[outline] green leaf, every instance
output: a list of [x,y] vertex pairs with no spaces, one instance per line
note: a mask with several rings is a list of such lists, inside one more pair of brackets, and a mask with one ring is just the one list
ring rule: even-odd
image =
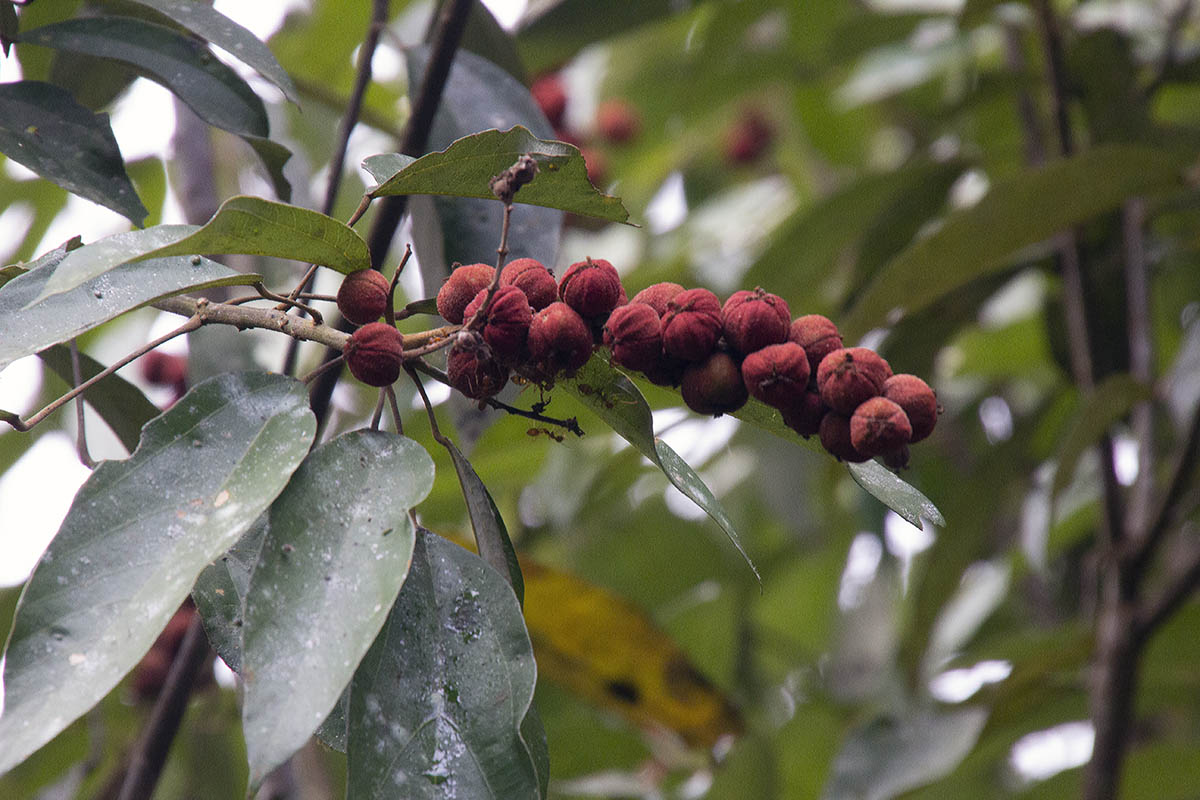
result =
[[250,284],[261,280],[261,276],[237,272],[209,259],[180,257],[160,258],[113,266],[97,276],[86,279],[60,294],[48,295],[45,289],[61,269],[67,268],[75,254],[93,255],[101,262],[118,240],[139,239],[157,229],[119,234],[96,244],[103,246],[94,252],[85,247],[71,252],[56,265],[51,263],[18,276],[0,288],[0,316],[6,323],[4,336],[0,337],[0,368],[19,358],[72,338],[123,313],[162,298],[191,289]]
[[19,22],[14,6],[9,2],[2,2],[0,6],[0,51],[5,57],[9,55],[12,43],[17,39],[19,31]]
[[835,760],[831,780],[825,788],[825,795],[831,797],[887,798],[929,783],[949,773],[971,751],[989,715],[983,708],[964,707],[941,713],[923,709],[915,711],[896,719],[876,719],[850,734]]
[[250,31],[205,3],[199,3],[194,0],[133,0],[154,9],[253,68],[261,75],[278,87],[291,102],[299,105],[298,93],[290,78],[267,46]]
[[860,464],[848,463],[847,467],[851,475],[859,485],[908,522],[919,528],[923,528],[922,519],[928,520],[939,527],[943,527],[947,524],[940,511],[924,494],[875,461],[868,461]]
[[369,265],[369,255],[366,244],[357,232],[333,218],[304,208],[248,196],[236,196],[224,202],[213,217],[202,227],[186,225],[160,225],[145,230],[112,236],[72,252],[46,284],[39,299],[66,291],[103,274],[118,264],[154,257],[187,256],[198,253],[270,256],[319,264],[347,273]]
[[281,144],[270,139],[246,135],[240,137],[253,149],[263,163],[275,194],[281,200],[286,203],[291,201],[292,191],[290,183],[283,173],[283,168],[292,156],[291,150]]
[[110,58],[130,65],[140,73],[169,89],[206,122],[234,133],[264,137],[268,135],[269,125],[262,101],[236,72],[215,57],[202,42],[182,35],[169,28],[132,17],[118,16],[95,16],[68,20],[23,32],[22,42],[99,57]]
[[357,798],[541,798],[536,761],[521,734],[532,705],[536,671],[531,644],[517,600],[505,579],[477,556],[421,528],[408,577],[382,631],[356,673],[351,690],[348,739],[348,795]]
[[479,555],[497,571],[507,579],[520,603],[524,604],[524,583],[518,559],[502,517],[491,495],[469,461],[448,438],[444,443],[452,458],[469,514]]
[[761,583],[761,576],[743,546],[730,518],[722,506],[696,473],[664,441],[654,438],[652,413],[643,395],[629,378],[609,365],[603,355],[596,354],[572,377],[558,382],[594,412],[617,433],[662,471],[671,483],[709,515],[724,531]]
[[299,749],[334,707],[388,615],[409,569],[415,534],[409,512],[432,488],[435,464],[424,448],[413,440],[380,431],[362,430],[347,433],[316,449],[306,458],[270,509],[266,535],[245,596],[242,663],[244,687],[243,718],[252,787],[257,787],[269,772]]
[[1124,417],[1134,405],[1152,398],[1152,389],[1127,374],[1118,374],[1107,377],[1084,402],[1084,406],[1076,416],[1070,429],[1059,445],[1055,460],[1057,464],[1050,497],[1055,497],[1071,482],[1081,455],[1118,421]]
[[235,672],[241,672],[244,604],[254,566],[258,559],[267,528],[268,514],[265,510],[241,537],[226,553],[202,570],[193,588],[192,596],[202,620],[210,642],[223,661]]
[[12,768],[100,700],[146,652],[205,566],[223,553],[279,493],[306,453],[316,429],[304,386],[293,378],[257,372],[223,375],[199,385],[144,430],[140,445],[128,460],[103,462],[80,489],[64,522],[26,585],[6,650],[4,715],[0,719],[0,774]]
[[[104,420],[117,436],[128,452],[132,453],[137,446],[142,427],[160,413],[160,409],[148,400],[140,389],[114,372],[83,393],[84,399]],[[65,345],[56,345],[37,353],[43,362],[65,382],[72,385],[73,377],[70,348]],[[79,352],[81,380],[86,381],[103,371],[104,366],[86,354]]]
[[121,155],[106,114],[95,114],[75,101],[69,93],[51,84],[33,81],[19,81],[0,85],[0,152],[70,192],[115,211],[140,226],[148,214],[126,173]]
[[628,213],[617,198],[602,194],[588,181],[584,160],[577,147],[562,142],[539,139],[520,125],[505,131],[490,130],[460,138],[445,150],[428,154],[406,165],[393,154],[371,156],[364,160],[363,166],[379,184],[369,192],[373,197],[408,194],[445,195],[459,197],[496,199],[489,186],[489,180],[514,164],[520,155],[529,154],[538,161],[539,174],[516,194],[514,202],[558,209],[615,222],[627,222]]
[[518,36],[518,47],[530,70],[537,72],[553,70],[571,59],[578,51],[595,42],[647,24],[678,10],[679,6],[667,0],[644,0],[631,4],[598,3],[593,0],[565,0],[548,4],[550,8],[532,20],[524,21]]
[[1043,241],[1058,232],[1118,207],[1129,196],[1162,192],[1181,186],[1181,171],[1194,157],[1194,152],[1171,151],[1139,145],[1098,146],[1079,155],[997,182],[976,205],[950,214],[936,232],[917,240],[887,264],[867,287],[840,326],[849,338],[891,320],[894,308],[909,315],[978,277],[989,275],[1008,267],[1021,249]]

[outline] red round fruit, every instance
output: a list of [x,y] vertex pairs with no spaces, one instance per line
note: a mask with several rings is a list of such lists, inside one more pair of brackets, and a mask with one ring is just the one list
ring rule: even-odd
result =
[[631,104],[622,99],[614,98],[602,102],[596,112],[596,127],[601,138],[611,143],[622,144],[627,143],[634,139],[640,131],[641,123],[640,116]]
[[597,187],[604,183],[607,176],[607,160],[601,151],[591,146],[581,145],[579,149],[582,156],[584,158],[587,176],[590,183]]
[[743,165],[756,161],[767,149],[773,141],[775,132],[770,120],[759,110],[749,110],[727,129],[723,138],[723,151],[726,159],[730,164]]
[[663,359],[661,325],[659,317],[650,306],[642,303],[635,303],[618,307],[609,316],[604,326],[603,339],[605,345],[610,348],[613,362],[621,366],[642,372],[653,371]]
[[765,403],[780,410],[796,404],[798,398],[807,391],[810,367],[804,349],[792,341],[767,346],[750,353],[743,361],[741,367],[744,382],[750,394]]
[[378,320],[384,313],[388,304],[391,286],[390,281],[378,270],[367,268],[351,273],[344,278],[337,293],[336,300],[339,311],[348,320],[357,325],[362,325]]
[[488,287],[492,281],[495,269],[487,264],[477,263],[468,265],[462,265],[454,269],[439,291],[436,300],[438,312],[450,324],[459,324],[463,322],[465,308],[481,290]]
[[895,450],[908,443],[912,435],[912,428],[909,420],[900,406],[884,397],[873,397],[859,405],[855,410],[850,421],[851,443],[858,452],[866,456],[871,457]]
[[[502,286],[497,289],[487,312],[487,319],[481,330],[484,340],[502,362],[511,363],[520,359],[524,352],[532,316],[532,311],[524,293],[516,286]],[[480,312],[489,290],[482,289],[464,311],[464,324],[471,325],[474,317]]]
[[818,433],[822,446],[830,453],[840,460],[855,463],[866,462],[870,458],[862,454],[854,448],[851,438],[850,427],[850,418],[835,411],[829,411],[823,416],[819,425]]
[[722,307],[723,328],[726,341],[737,352],[746,355],[769,345],[781,343],[788,340],[791,318],[787,304],[783,299],[760,288],[752,290],[742,290],[734,293]]
[[865,400],[881,394],[884,381],[892,374],[887,362],[872,350],[862,347],[835,349],[821,361],[817,373],[817,386],[823,401],[835,411],[848,416]]
[[371,322],[355,330],[347,342],[344,352],[346,363],[354,377],[366,384],[379,387],[391,385],[398,379],[403,363],[402,335],[395,327],[381,322]]
[[741,375],[740,366],[733,356],[721,349],[712,353],[703,361],[689,365],[684,371],[681,382],[680,391],[685,404],[696,413],[708,415],[719,415],[736,411],[746,403],[748,394]]
[[818,433],[821,421],[829,410],[815,390],[809,388],[793,398],[793,402],[789,405],[780,409],[782,414],[784,424],[805,438]]
[[531,359],[548,378],[561,372],[572,373],[584,365],[590,357],[593,349],[592,334],[587,324],[580,315],[564,302],[555,302],[533,315],[528,338],[528,346]]
[[711,291],[701,288],[682,291],[667,303],[667,312],[662,316],[664,350],[667,355],[687,361],[700,361],[706,359],[713,351],[722,333],[722,317],[720,300]]
[[558,285],[551,272],[540,262],[532,258],[518,258],[505,265],[501,271],[500,286],[516,286],[525,294],[529,304],[535,311],[542,309],[558,299]]
[[618,305],[622,292],[619,275],[611,263],[603,259],[593,259],[589,257],[583,261],[572,264],[564,273],[559,285],[559,297],[585,319],[592,319],[606,315]]
[[148,352],[139,359],[139,364],[142,376],[151,384],[161,386],[186,387],[186,382],[188,370],[188,359],[186,355],[166,352],[156,349]]
[[567,95],[565,85],[561,77],[555,73],[540,76],[530,87],[530,92],[534,100],[553,127],[558,127],[562,122],[567,103]]
[[789,333],[789,340],[795,342],[804,348],[808,356],[812,375],[816,375],[820,363],[827,354],[843,347],[843,341],[835,324],[826,317],[818,314],[800,316],[791,323]]
[[662,282],[650,286],[640,291],[632,297],[631,303],[643,303],[652,307],[660,318],[667,312],[668,303],[686,289],[682,285],[672,282]]
[[509,371],[474,333],[467,335],[451,347],[447,359],[447,374],[451,385],[460,392],[471,399],[484,400],[497,394],[507,383]]
[[884,382],[882,394],[903,409],[913,427],[910,442],[915,443],[927,438],[935,427],[939,411],[938,403],[934,391],[926,382],[917,376],[908,374],[898,374],[890,377]]

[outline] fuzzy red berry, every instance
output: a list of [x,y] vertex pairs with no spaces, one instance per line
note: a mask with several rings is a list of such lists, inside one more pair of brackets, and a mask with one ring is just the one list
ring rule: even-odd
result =
[[883,382],[893,374],[886,361],[872,350],[862,347],[835,349],[820,362],[817,374],[817,386],[823,401],[835,411],[848,416],[864,401],[882,393]]
[[549,74],[540,77],[534,81],[530,88],[530,92],[534,100],[553,127],[558,127],[562,122],[567,103],[567,95],[565,85],[561,77],[557,74]]
[[447,374],[451,385],[467,397],[478,400],[484,400],[498,393],[507,383],[509,371],[476,333],[468,333],[451,347],[447,359]]
[[699,414],[718,415],[735,411],[743,406],[749,397],[742,378],[739,364],[733,356],[723,350],[719,350],[712,353],[703,361],[689,365],[683,373],[680,389],[683,400],[688,407]]
[[596,127],[601,138],[611,143],[622,144],[632,141],[640,131],[641,123],[640,116],[631,104],[622,99],[614,98],[602,102],[597,109],[596,118]]
[[789,333],[789,340],[795,342],[804,348],[808,356],[812,375],[816,375],[820,363],[828,353],[843,347],[843,341],[835,324],[826,317],[818,314],[800,316],[791,323]]
[[631,303],[643,303],[652,307],[660,318],[666,313],[668,304],[672,299],[685,290],[682,285],[672,282],[662,282],[650,286],[640,291],[632,297]]
[[533,315],[528,338],[528,346],[531,359],[548,378],[561,372],[572,373],[584,365],[590,357],[593,349],[593,341],[590,329],[581,316],[565,303],[555,302]]
[[734,293],[725,303],[722,309],[723,327],[726,342],[738,352],[746,355],[767,346],[787,341],[791,322],[790,312],[786,303],[783,299],[760,288],[752,290],[742,290]]
[[773,124],[760,110],[749,110],[726,130],[723,139],[723,151],[726,159],[730,164],[741,165],[750,164],[758,159],[771,144],[775,133]]
[[919,442],[929,436],[936,424],[939,408],[935,393],[925,381],[915,375],[905,374],[898,374],[890,377],[884,382],[882,395],[895,403],[904,410],[912,426],[911,443]]
[[495,269],[488,264],[478,263],[456,267],[439,291],[436,299],[436,303],[439,314],[451,324],[462,324],[464,317],[464,312],[467,306],[481,290],[488,287],[492,281]]
[[818,433],[821,421],[829,409],[821,400],[819,394],[813,389],[809,388],[793,397],[792,403],[780,409],[783,418],[784,424],[805,438]]
[[139,365],[142,376],[151,384],[161,386],[186,387],[186,382],[188,371],[188,356],[181,354],[169,353],[156,349],[148,352],[140,358]]
[[851,443],[858,452],[866,456],[871,457],[896,450],[909,442],[912,435],[912,428],[909,420],[900,406],[884,397],[872,397],[858,406],[851,417],[850,424]]
[[750,394],[765,403],[779,409],[787,408],[795,404],[799,396],[806,392],[810,369],[804,349],[792,341],[763,347],[746,356],[741,365],[743,379]]
[[532,258],[518,258],[505,265],[501,271],[500,286],[516,286],[525,294],[529,304],[535,311],[542,309],[558,299],[558,285],[551,272],[540,262]]
[[711,291],[701,288],[682,291],[667,303],[667,312],[662,316],[664,350],[668,355],[687,361],[701,361],[712,353],[722,333],[722,317],[720,300]]
[[612,311],[619,303],[622,291],[619,275],[611,263],[606,260],[588,258],[583,261],[572,264],[564,273],[559,285],[560,299],[586,319],[602,317]]
[[604,326],[603,339],[605,345],[610,349],[613,362],[621,366],[642,372],[653,371],[663,358],[661,324],[659,317],[650,306],[642,303],[633,303],[616,308],[609,316]]
[[391,283],[380,271],[367,268],[351,273],[344,278],[337,293],[336,300],[339,311],[348,320],[357,325],[361,325],[378,320],[385,312],[389,300]]
[[371,386],[381,387],[390,385],[398,379],[403,363],[403,337],[395,327],[381,322],[371,322],[355,330],[347,342],[344,353],[347,366],[354,377]]
[[831,454],[843,461],[857,463],[866,462],[869,458],[855,449],[851,439],[850,424],[850,418],[835,411],[829,411],[823,416],[819,425],[818,433],[822,446]]
[[[523,355],[532,318],[532,312],[525,294],[516,286],[502,286],[497,289],[487,312],[487,318],[481,330],[484,340],[502,362],[509,363],[517,361]],[[481,310],[489,290],[483,288],[464,310],[464,322],[469,325]]]

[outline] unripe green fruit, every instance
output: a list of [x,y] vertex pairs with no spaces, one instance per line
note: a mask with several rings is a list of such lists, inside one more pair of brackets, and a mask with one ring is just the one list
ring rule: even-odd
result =
[[397,380],[403,365],[403,337],[395,327],[381,322],[370,322],[354,331],[347,342],[344,353],[347,366],[354,377],[366,384],[378,387],[389,386]]
[[338,291],[336,298],[338,309],[345,318],[356,325],[362,325],[378,320],[385,312],[389,298],[391,285],[389,280],[379,271],[367,268],[351,273],[344,278]]
[[456,267],[439,291],[436,300],[438,313],[451,324],[463,324],[465,308],[482,289],[486,288],[491,284],[495,269],[487,264],[478,263]]

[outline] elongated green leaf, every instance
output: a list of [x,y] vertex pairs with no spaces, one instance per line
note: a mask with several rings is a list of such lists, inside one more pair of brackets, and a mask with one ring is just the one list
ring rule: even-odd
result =
[[261,100],[237,73],[215,57],[202,42],[182,35],[169,28],[132,17],[120,16],[95,16],[66,20],[22,33],[23,42],[94,56],[113,59],[128,64],[145,76],[163,85],[178,97],[206,122],[234,133],[266,137],[269,129],[266,113]]
[[943,528],[946,524],[944,517],[934,504],[921,492],[875,461],[869,461],[860,464],[848,463],[847,467],[851,475],[859,485],[908,522],[919,528],[923,528],[922,518],[927,520]]
[[609,365],[601,355],[594,355],[572,379],[560,380],[559,384],[570,391],[665,474],[671,483],[709,515],[722,529],[761,582],[761,577],[742,545],[733,523],[723,507],[695,472],[664,442],[654,437],[652,413],[643,395],[629,378]]
[[291,79],[267,46],[250,31],[205,3],[199,3],[194,0],[133,0],[159,12],[253,68],[261,75],[277,86],[291,102],[299,105],[299,98]]
[[1181,186],[1181,170],[1195,157],[1194,153],[1151,148],[1140,145],[1111,145],[1098,147],[1071,158],[997,182],[977,205],[951,214],[939,230],[914,242],[881,270],[840,325],[850,338],[886,321],[894,308],[908,314],[917,311],[964,284],[1007,267],[1018,251],[1095,216],[1118,207],[1127,197],[1164,191]]
[[[60,294],[47,296],[45,289],[60,269],[66,268],[73,254],[87,252],[87,247],[69,253],[58,265],[29,271],[0,287],[0,319],[4,320],[4,335],[0,337],[0,369],[16,359],[69,339],[123,313],[161,298],[191,289],[248,284],[261,280],[261,276],[236,272],[214,261],[200,257],[181,257],[159,258],[114,266]],[[122,237],[137,238],[156,229],[119,234],[111,240]]]
[[379,431],[361,430],[345,434],[310,453],[270,509],[266,536],[253,571],[245,601],[242,672],[245,689],[243,714],[252,788],[301,746],[332,710],[384,622],[406,577],[413,552],[415,532],[408,513],[432,488],[435,464],[424,448],[411,439]]
[[[160,413],[160,409],[148,400],[140,389],[117,374],[111,374],[83,393],[84,398],[100,415],[118,437],[131,454],[138,444],[142,427]],[[73,378],[70,349],[65,345],[56,345],[38,353],[43,362],[63,380],[71,385]],[[81,379],[87,380],[103,371],[104,366],[86,354],[79,352]]]
[[195,387],[170,410],[145,427],[140,446],[128,460],[102,463],[79,491],[65,521],[26,585],[6,650],[4,715],[0,719],[0,774],[13,767],[101,699],[146,652],[205,566],[223,553],[279,493],[306,453],[316,428],[303,385],[294,379],[258,372],[222,375]]
[[584,160],[577,147],[562,142],[539,139],[520,125],[506,131],[491,130],[462,137],[443,151],[426,155],[407,165],[390,153],[364,159],[363,166],[379,184],[369,193],[373,196],[419,194],[496,199],[489,186],[489,180],[514,164],[520,155],[529,154],[538,161],[539,174],[516,194],[515,202],[557,209],[616,222],[627,222],[628,213],[617,198],[601,194],[588,181]]
[[244,626],[244,602],[251,576],[267,531],[268,512],[264,511],[231,548],[202,571],[193,588],[192,596],[211,644],[223,661],[235,672],[242,672],[242,630]]
[[33,81],[19,81],[0,85],[0,152],[70,192],[116,211],[141,226],[148,214],[127,175],[121,155],[106,114],[95,114],[75,101],[69,93],[51,84]]
[[445,445],[450,453],[460,483],[471,521],[477,548],[481,557],[509,581],[520,603],[524,604],[524,583],[518,559],[502,517],[486,487],[468,460],[453,443],[447,440]]
[[1051,498],[1058,495],[1070,482],[1074,476],[1080,457],[1091,446],[1116,422],[1124,417],[1133,406],[1152,397],[1152,390],[1126,373],[1107,377],[1086,400],[1082,411],[1076,416],[1070,429],[1060,444],[1056,456],[1057,467],[1052,486]]
[[761,585],[761,576],[749,555],[744,548],[734,525],[724,508],[695,471],[671,448],[662,439],[655,439],[657,462],[664,473],[674,486],[706,512],[721,528],[754,573]]
[[534,759],[521,730],[531,709],[536,672],[531,645],[516,598],[504,578],[474,554],[427,531],[419,530],[410,573],[384,626],[356,674],[351,689],[348,740],[348,795],[357,798],[537,798],[542,796]]
[[262,255],[321,264],[345,273],[360,269],[369,264],[369,254],[365,243],[356,231],[326,215],[299,207],[248,196],[236,196],[224,202],[215,215],[202,227],[186,225],[160,225],[143,231],[117,235],[73,251],[46,283],[38,299],[64,292],[105,273],[117,264],[154,257],[189,256],[197,253]]

